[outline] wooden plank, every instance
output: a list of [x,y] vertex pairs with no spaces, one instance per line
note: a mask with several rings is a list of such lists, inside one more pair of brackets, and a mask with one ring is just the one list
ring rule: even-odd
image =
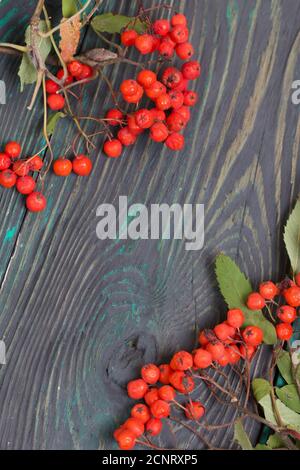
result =
[[[5,338],[8,350],[7,365],[0,370],[0,399],[2,406],[0,425],[0,448],[8,449],[98,448],[114,448],[111,432],[128,414],[130,403],[125,394],[125,385],[129,378],[135,377],[143,361],[165,361],[177,348],[192,348],[198,328],[211,325],[224,315],[225,307],[217,291],[213,270],[213,259],[220,250],[234,257],[254,282],[273,276],[276,280],[286,267],[286,256],[282,246],[280,228],[297,194],[299,186],[299,110],[290,103],[290,82],[300,76],[298,24],[300,19],[300,5],[293,1],[194,0],[184,1],[169,1],[177,9],[186,13],[191,22],[192,40],[203,65],[203,74],[196,87],[202,99],[186,132],[187,145],[185,151],[176,156],[142,136],[137,146],[127,149],[120,160],[106,160],[101,153],[101,140],[94,155],[95,169],[88,181],[73,176],[63,181],[50,174],[45,185],[49,202],[47,211],[39,216],[24,213],[22,200],[13,193],[1,191],[1,240],[8,236],[7,245],[1,244],[2,287],[1,292],[0,338]],[[187,252],[182,241],[129,241],[100,242],[96,237],[96,207],[103,202],[117,203],[119,195],[128,195],[131,203],[204,203],[206,207],[205,248],[199,252]],[[31,116],[25,109],[31,89],[19,96],[16,76],[17,60],[1,57],[1,67],[15,100],[7,102],[5,118],[1,107],[1,135],[22,139],[28,153],[40,137],[40,110]],[[100,115],[112,104],[105,85],[101,83],[90,85],[82,109]],[[212,397],[203,389],[200,397],[208,406],[208,421],[232,419],[232,413],[217,407]],[[75,132],[64,120],[53,142],[55,154],[59,156]],[[131,65],[108,68],[108,75],[117,88],[122,77],[131,77],[136,71]],[[232,447],[232,436],[222,430],[209,436],[216,446]],[[200,448],[202,444],[185,432],[177,431],[181,448]],[[111,10],[131,14],[134,10],[133,2],[110,2]],[[99,45],[99,39],[89,32],[84,41],[84,48]],[[14,12],[20,24],[25,25],[24,11]],[[259,429],[248,422],[248,429],[254,439]],[[16,40],[13,29],[6,38]],[[4,2],[4,13],[8,14],[8,2]]]

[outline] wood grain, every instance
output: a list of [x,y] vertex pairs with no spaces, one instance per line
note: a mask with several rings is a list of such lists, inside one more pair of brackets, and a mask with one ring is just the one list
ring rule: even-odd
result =
[[[7,364],[0,369],[0,449],[110,449],[115,447],[111,435],[112,429],[128,415],[130,400],[126,399],[125,386],[128,379],[136,376],[141,365],[146,361],[164,362],[177,349],[193,347],[199,328],[212,325],[225,314],[225,306],[216,287],[213,265],[216,254],[222,251],[234,258],[255,284],[262,279],[277,278],[286,272],[287,261],[282,242],[282,225],[298,194],[300,181],[299,142],[300,129],[299,108],[291,103],[291,82],[300,77],[299,42],[300,4],[292,0],[169,0],[169,4],[186,13],[191,25],[191,38],[203,67],[202,78],[194,85],[201,98],[185,134],[187,143],[185,151],[175,155],[143,136],[135,148],[128,148],[119,160],[108,160],[101,154],[101,139],[93,156],[95,167],[89,181],[73,177],[63,180],[49,175],[45,186],[49,203],[46,212],[37,216],[26,212],[22,198],[14,192],[0,190],[1,206],[0,246],[1,266],[1,297],[0,336],[7,344]],[[205,248],[198,252],[186,252],[182,241],[99,241],[96,236],[96,207],[103,202],[117,203],[119,195],[127,195],[131,203],[205,203]],[[32,88],[19,95],[17,75],[18,60],[11,57],[0,57],[1,78],[8,86],[8,104],[0,107],[0,125],[2,140],[17,138],[23,142],[25,153],[29,154],[42,147],[41,128],[41,106],[37,103],[34,114],[26,111]],[[1,1],[1,40],[20,41],[35,1],[23,4]],[[90,85],[83,103],[83,111],[101,115],[112,103],[106,86],[102,82]],[[233,413],[217,406],[212,396],[203,387],[200,394],[208,409],[208,421],[227,422]],[[202,442],[173,425],[173,434],[166,431],[167,440],[181,448],[201,448]],[[64,152],[75,130],[64,119],[52,142],[56,156]],[[123,64],[105,71],[117,88],[122,77],[133,77],[135,67]],[[135,2],[123,1],[104,2],[103,9],[130,14],[135,12]],[[227,448],[234,446],[231,434],[221,430],[206,436],[216,445]],[[83,40],[82,49],[102,44],[89,30]],[[260,430],[249,421],[246,427],[255,441]],[[153,2],[148,0],[143,3],[149,7]]]

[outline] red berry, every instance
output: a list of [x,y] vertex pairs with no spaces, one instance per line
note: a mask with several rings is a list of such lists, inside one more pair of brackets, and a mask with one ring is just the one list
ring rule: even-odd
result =
[[43,166],[43,160],[37,155],[32,157],[28,160],[28,163],[32,171],[40,171]]
[[143,95],[144,91],[144,90],[139,84],[138,87],[138,92],[133,95],[123,95],[123,99],[127,102],[129,103],[136,104],[140,101]]
[[153,100],[158,98],[161,95],[166,92],[166,87],[159,81],[157,81],[153,83],[149,88],[145,89],[145,92],[148,97]]
[[199,420],[205,413],[205,408],[201,402],[193,401],[189,403],[188,403],[185,408],[186,408],[185,413],[186,417],[191,420]]
[[196,350],[194,356],[194,366],[197,368],[199,368],[203,369],[209,367],[212,363],[212,354],[208,351],[204,349],[200,348]]
[[120,157],[120,156],[122,152],[122,146],[121,142],[117,139],[113,139],[105,142],[104,145],[103,150],[105,154],[109,157],[116,158]]
[[172,150],[177,151],[181,150],[184,146],[184,138],[181,134],[177,133],[173,133],[166,139],[165,143],[169,149],[170,148]]
[[77,78],[81,75],[83,68],[83,64],[76,60],[70,62],[67,67],[69,72],[73,77]]
[[46,199],[42,193],[38,192],[33,192],[27,196],[26,201],[26,206],[29,211],[34,212],[38,212],[43,211],[46,207],[47,203]]
[[228,362],[231,364],[236,364],[241,359],[241,355],[238,347],[234,344],[230,344],[225,348],[228,359]]
[[149,409],[146,405],[142,404],[135,404],[131,410],[131,416],[135,418],[138,418],[141,422],[145,424],[150,418],[150,413]]
[[118,437],[123,430],[125,429],[124,425],[122,425],[113,432],[113,436],[116,441],[118,440]]
[[136,441],[136,437],[134,433],[128,429],[124,429],[118,434],[117,439],[117,441],[120,448],[120,449],[125,450],[131,450],[135,445]]
[[172,401],[174,400],[176,396],[176,392],[174,388],[172,386],[168,385],[163,385],[158,391],[159,398],[167,402]]
[[231,326],[235,328],[240,328],[243,324],[245,320],[244,313],[239,309],[229,309],[227,313],[227,323]]
[[144,396],[145,403],[149,406],[150,406],[156,401],[159,399],[158,389],[156,388],[151,388]]
[[137,81],[130,79],[123,81],[120,87],[120,90],[123,95],[130,96],[135,95],[138,91],[138,85]]
[[206,349],[211,355],[213,360],[216,361],[222,357],[225,353],[225,348],[223,344],[219,341],[216,340],[206,345]]
[[124,46],[128,47],[134,45],[135,43],[136,37],[137,39],[138,33],[134,30],[127,30],[121,33],[121,42]]
[[146,382],[142,379],[135,379],[137,380],[133,380],[128,383],[127,388],[128,395],[130,398],[139,400],[139,399],[143,398],[146,393],[148,389],[148,386]]
[[181,114],[177,112],[173,112],[168,116],[167,121],[167,123],[168,127],[171,132],[178,132],[182,130],[185,127],[186,123]]
[[153,24],[153,28],[154,32],[160,36],[164,36],[167,35],[170,30],[170,23],[168,20],[164,19],[157,19]]
[[293,323],[296,319],[297,315],[296,310],[295,308],[287,305],[283,305],[277,309],[277,315],[280,320],[285,323]]
[[189,31],[187,27],[180,25],[178,25],[174,27],[170,33],[170,36],[173,41],[177,44],[187,43],[189,36]]
[[49,79],[45,81],[46,88],[46,92],[50,94],[55,94],[60,88],[60,87],[57,83],[50,79]]
[[229,363],[229,356],[226,349],[225,350],[224,354],[220,357],[219,358],[216,362],[221,366],[224,367],[228,365]]
[[284,291],[284,296],[286,301],[290,306],[295,307],[299,307],[300,305],[300,287],[296,286],[291,286],[293,287],[290,287]]
[[144,132],[144,129],[140,128],[137,124],[134,115],[128,115],[127,117],[127,121],[128,127],[131,133],[138,135]]
[[184,351],[180,351],[176,353],[175,353],[171,360],[170,365],[173,370],[177,370],[184,371],[191,368],[193,365],[193,359],[192,355],[188,352]]
[[215,326],[214,331],[214,332],[218,339],[222,340],[220,341],[225,341],[231,336],[232,332],[231,327],[224,322]]
[[265,300],[259,293],[253,292],[248,296],[247,303],[247,307],[251,310],[260,310],[265,307]]
[[290,323],[280,323],[276,325],[276,330],[277,336],[280,340],[287,341],[292,337],[293,333],[293,329]]
[[12,142],[8,142],[5,147],[5,152],[8,156],[12,158],[18,158],[21,152],[21,147],[19,143],[14,141],[10,141]]
[[34,191],[36,184],[35,180],[30,176],[23,176],[18,178],[16,184],[16,188],[19,193],[28,195]]
[[13,187],[16,183],[17,179],[17,176],[12,170],[8,169],[0,172],[0,185],[4,187],[9,188]]
[[166,119],[166,115],[164,111],[156,108],[155,108],[150,109],[150,110],[153,116],[155,122],[160,122],[165,120]]
[[198,95],[196,92],[192,91],[186,91],[183,93],[184,99],[184,105],[189,106],[194,106],[198,100]]
[[172,103],[171,104],[171,99],[168,93],[163,93],[155,100],[155,104],[158,109],[161,110],[166,110],[170,108]]
[[[68,74],[65,80],[64,79],[64,84],[67,85],[71,84],[73,82],[73,78],[72,75]],[[62,80],[64,76],[64,71],[62,67],[61,69],[59,69],[56,75],[58,79]]]
[[185,394],[190,393],[193,391],[195,386],[194,381],[192,377],[188,376],[182,371],[177,370],[170,374],[170,382],[173,387],[181,393]]
[[145,382],[149,384],[154,384],[158,381],[160,373],[159,369],[156,365],[152,364],[147,364],[141,368],[141,375]]
[[161,122],[157,122],[153,124],[150,130],[150,136],[154,141],[158,142],[162,142],[166,140],[169,134],[169,132],[167,126]]
[[248,326],[243,330],[242,335],[244,340],[247,345],[250,345],[256,347],[262,343],[263,339],[263,332],[259,327],[255,326]]
[[9,168],[11,164],[11,160],[8,154],[4,153],[0,153],[0,171],[5,170]]
[[153,42],[151,52],[152,53],[158,50],[161,42],[161,39],[155,36],[152,36]]
[[19,176],[25,176],[29,173],[30,169],[30,167],[28,163],[25,161],[19,160],[13,163],[13,165],[12,170]]
[[139,418],[131,417],[127,419],[124,424],[124,428],[130,430],[136,437],[140,437],[144,432],[144,424]]
[[162,40],[158,48],[158,51],[160,55],[166,58],[170,58],[173,56],[174,52],[174,45],[171,44],[170,41]]
[[250,362],[256,351],[256,348],[253,346],[249,344],[245,344],[247,345],[240,345],[239,349],[241,354],[242,358],[246,359],[247,358]]
[[91,173],[92,169],[92,161],[85,155],[81,154],[76,156],[72,163],[72,166],[73,172],[80,176],[87,176]]
[[143,35],[138,35],[135,40],[135,44],[136,50],[137,48],[139,52],[144,55],[152,52],[153,44],[153,38],[151,35],[147,34],[141,34]]
[[165,401],[160,399],[156,401],[151,405],[150,410],[154,418],[158,418],[159,419],[168,417],[170,413],[170,407],[168,403]]
[[186,26],[187,24],[187,19],[185,15],[181,14],[177,14],[173,16],[171,20],[171,24],[173,27],[179,25]]
[[78,80],[84,80],[89,78],[93,76],[94,72],[92,67],[86,64],[82,64],[82,70],[80,74],[75,78]]
[[189,81],[188,80],[183,78],[181,82],[175,87],[172,89],[174,90],[183,92],[187,90],[188,85]]
[[183,106],[179,108],[175,111],[181,115],[185,122],[187,124],[190,119],[191,115],[189,107],[185,106]]
[[128,127],[127,126],[122,128],[118,131],[117,137],[121,144],[125,146],[129,146],[134,144],[137,138],[136,134],[132,133]]
[[171,100],[171,107],[175,109],[181,108],[184,102],[184,96],[182,92],[174,90],[172,90],[168,93]]
[[63,108],[65,104],[65,99],[62,95],[58,94],[50,94],[47,99],[47,103],[50,109],[55,111],[59,110]]
[[184,60],[188,60],[194,53],[194,49],[191,43],[187,42],[185,42],[183,43],[177,44],[176,49],[176,53],[180,59]]
[[108,110],[105,116],[105,117],[108,121],[108,124],[112,126],[119,126],[121,123],[123,119],[123,115],[121,111],[116,108],[111,108],[113,109]]
[[69,159],[63,158],[58,158],[53,164],[53,170],[56,175],[61,176],[68,176],[72,171],[72,163]]
[[162,384],[169,384],[170,380],[170,375],[172,372],[172,370],[169,364],[163,364],[159,366],[160,373],[159,380]]
[[295,276],[295,280],[298,287],[300,287],[300,273],[299,273]]
[[183,77],[188,80],[192,80],[196,79],[200,76],[201,72],[201,67],[199,62],[195,61],[190,61],[183,64],[181,70]]
[[162,421],[159,419],[155,418],[151,418],[146,424],[146,432],[150,434],[151,436],[155,436],[159,435],[162,429]]
[[279,290],[276,285],[272,282],[271,281],[267,281],[260,284],[259,288],[259,292],[262,297],[267,300],[272,300],[275,296],[279,294]]
[[150,70],[144,70],[140,71],[137,77],[137,81],[141,86],[145,88],[149,88],[151,85],[157,81],[157,75],[153,72]]
[[152,114],[150,110],[144,108],[139,110],[135,113],[135,119],[138,126],[143,129],[149,128],[153,125],[154,121],[153,115]]
[[198,340],[201,346],[206,346],[209,342],[210,340],[208,336],[208,332],[211,330],[204,330],[199,333],[199,335]]
[[183,78],[182,74],[177,68],[173,67],[169,67],[167,68],[166,68],[162,75],[162,80],[163,84],[167,86],[169,88],[175,88],[181,82]]

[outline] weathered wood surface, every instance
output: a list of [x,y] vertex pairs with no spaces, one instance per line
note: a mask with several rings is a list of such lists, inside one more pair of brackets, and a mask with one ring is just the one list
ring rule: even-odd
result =
[[[174,350],[194,346],[197,329],[211,325],[224,315],[225,307],[217,290],[213,270],[213,259],[220,250],[232,256],[255,282],[285,272],[286,259],[281,240],[282,225],[298,193],[300,180],[299,147],[300,124],[299,108],[291,103],[291,82],[300,78],[299,46],[300,4],[297,0],[168,0],[169,4],[186,13],[191,22],[192,40],[203,65],[203,75],[196,85],[201,101],[186,132],[186,151],[176,155],[142,137],[138,145],[127,150],[119,161],[105,159],[99,150],[94,154],[95,168],[88,181],[73,177],[62,180],[49,175],[45,189],[49,202],[46,212],[38,216],[26,213],[22,199],[13,191],[1,190],[0,260],[1,294],[0,336],[7,344],[7,366],[0,366],[0,449],[114,448],[111,433],[116,424],[127,416],[130,403],[124,391],[126,381],[135,376],[142,362],[167,360]],[[153,203],[204,203],[206,216],[205,247],[201,252],[186,252],[182,241],[128,241],[100,242],[96,237],[96,207],[103,202],[116,203],[119,195],[129,195],[130,202]],[[1,79],[6,81],[8,93],[8,105],[0,107],[1,142],[15,138],[23,142],[25,153],[30,154],[41,147],[41,105],[37,104],[33,114],[25,110],[33,88],[20,95],[17,76],[18,58],[0,57]],[[26,23],[36,3],[3,0],[0,7],[1,40],[21,42]],[[83,106],[94,114],[108,108],[111,104],[105,84],[92,84]],[[221,410],[203,388],[201,398],[208,404],[208,421],[232,419],[231,413]],[[53,143],[56,155],[63,153],[72,134],[70,126],[63,121]],[[106,1],[103,8],[130,14],[134,12],[134,1]],[[107,70],[116,87],[122,77],[131,77],[135,72],[133,66],[121,66]],[[232,436],[222,430],[209,436],[216,446],[233,447]],[[202,444],[185,432],[179,434],[179,448],[197,448]],[[89,31],[83,39],[83,49],[99,44],[99,40]],[[254,439],[259,429],[247,423]],[[145,1],[147,7],[155,2]]]

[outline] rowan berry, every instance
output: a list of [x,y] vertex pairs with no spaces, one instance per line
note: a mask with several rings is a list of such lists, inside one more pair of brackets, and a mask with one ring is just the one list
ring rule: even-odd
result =
[[46,199],[42,193],[38,192],[32,192],[27,196],[26,201],[26,206],[29,211],[34,212],[38,212],[43,211],[46,207],[47,203]]
[[276,325],[276,332],[278,339],[285,341],[289,341],[293,334],[293,328],[290,323],[280,323]]
[[150,109],[150,110],[153,116],[155,122],[159,122],[167,120],[166,119],[166,115],[164,111],[156,108],[155,108]]
[[228,365],[229,363],[229,356],[226,349],[225,350],[224,354],[220,357],[219,358],[216,362],[221,366],[224,367]]
[[135,95],[138,91],[138,82],[132,79],[128,79],[126,80],[125,80],[121,83],[120,90],[123,95],[130,96]]
[[16,160],[13,164],[12,170],[16,173],[17,176],[24,176],[28,175],[29,171],[30,171],[30,167],[28,163],[26,161],[18,160],[17,162]]
[[184,99],[183,104],[187,106],[194,106],[198,100],[198,95],[196,92],[192,91],[186,91],[183,93]]
[[220,358],[225,354],[225,350],[224,346],[220,341],[216,340],[212,342],[208,343],[205,348],[211,355],[213,360],[216,361]]
[[133,399],[137,399],[138,400],[144,397],[144,396],[148,390],[148,386],[146,382],[142,379],[131,380],[127,385],[127,388],[128,396]]
[[116,441],[118,440],[118,437],[123,430],[125,429],[124,425],[122,425],[113,432],[113,436]]
[[131,29],[132,30],[126,30],[122,32],[121,37],[121,42],[124,46],[128,47],[134,45],[135,43],[136,37],[137,39],[138,34],[136,31]]
[[153,44],[153,38],[151,35],[147,34],[141,34],[143,35],[138,35],[135,40],[135,46],[142,55],[144,55],[152,52]]
[[105,154],[109,157],[116,158],[120,157],[120,156],[122,152],[122,146],[121,142],[117,139],[113,139],[105,142],[104,145],[103,150]]
[[194,401],[192,401],[185,406],[185,414],[188,419],[193,420],[199,420],[205,413],[205,409],[204,405],[200,402]]
[[157,75],[153,72],[150,70],[144,70],[140,71],[137,77],[137,81],[141,86],[145,88],[149,88],[151,85],[157,81]]
[[155,100],[155,104],[158,109],[164,111],[170,108],[172,103],[171,104],[171,99],[168,93],[163,93]]
[[159,399],[158,389],[156,388],[151,388],[144,396],[144,400],[147,405],[150,406],[156,401]]
[[240,345],[239,350],[242,358],[251,361],[251,360],[254,355],[256,351],[256,348],[253,346],[249,344],[244,344],[246,345]]
[[119,141],[120,141],[122,145],[127,146],[133,145],[136,142],[137,136],[136,134],[132,133],[128,127],[128,126],[121,128],[118,132],[117,137]]
[[208,351],[202,348],[200,348],[195,351],[195,352],[193,360],[194,362],[194,366],[197,368],[199,368],[203,369],[209,367],[212,363],[213,357],[212,359],[212,354]]
[[159,367],[160,372],[159,381],[160,382],[163,384],[169,384],[170,380],[170,375],[172,372],[172,370],[169,364],[161,364]]
[[299,307],[300,305],[300,287],[298,286],[293,286],[291,287],[290,287],[284,291],[284,296],[286,301],[290,306],[295,307]]
[[168,116],[167,121],[167,123],[168,127],[171,132],[178,132],[182,130],[185,127],[186,123],[181,114],[177,112],[173,112]]
[[135,404],[131,410],[131,416],[135,418],[137,418],[145,424],[150,418],[151,417],[149,409],[146,405],[142,404]]
[[132,417],[130,417],[125,421],[124,425],[123,425],[125,429],[129,429],[136,437],[140,437],[144,432],[144,424],[140,419]]
[[295,279],[297,286],[300,287],[300,273],[298,273],[297,275],[296,273]]
[[160,36],[164,36],[168,34],[170,30],[171,26],[169,21],[165,19],[158,19],[153,23],[153,27],[154,33],[159,35]]
[[80,62],[76,60],[74,60],[69,63],[67,67],[69,72],[73,77],[77,78],[81,75],[83,68],[83,64]]
[[153,100],[158,98],[158,97],[164,93],[166,93],[166,87],[159,81],[157,81],[153,83],[149,88],[145,89],[145,92],[148,97]]
[[248,326],[242,331],[242,336],[246,344],[249,345],[256,347],[262,343],[263,339],[263,332],[259,327],[255,326]]
[[181,108],[184,103],[184,96],[182,92],[174,90],[172,90],[168,93],[171,100],[171,107],[175,109]]
[[175,14],[171,19],[171,24],[173,27],[179,25],[186,26],[187,24],[187,19],[185,15],[181,14]]
[[162,40],[158,48],[158,51],[160,55],[166,58],[170,58],[173,56],[174,52],[174,45],[171,44],[170,41]]
[[205,346],[209,343],[210,339],[209,336],[211,336],[211,331],[209,330],[204,330],[199,333],[199,335],[198,340],[201,346]]
[[164,71],[162,75],[162,83],[169,88],[175,88],[182,81],[183,77],[181,71],[174,67],[167,67]]
[[168,403],[165,401],[160,399],[156,401],[150,406],[150,410],[154,418],[158,418],[159,419],[168,417],[170,413],[170,407]]
[[27,195],[33,192],[35,188],[36,184],[35,180],[30,176],[23,176],[18,178],[16,184],[16,188],[19,193]]
[[86,64],[82,64],[82,69],[81,73],[75,78],[79,81],[80,80],[84,80],[89,78],[93,76],[94,72],[93,68],[90,66]]
[[34,155],[36,156],[31,157],[28,161],[29,166],[32,171],[40,171],[43,166],[43,161],[38,155]]
[[241,355],[238,347],[234,344],[229,344],[231,345],[226,346],[225,350],[228,358],[228,362],[231,364],[236,364],[241,359]]
[[167,402],[172,401],[174,400],[176,396],[176,392],[174,388],[172,386],[168,385],[163,385],[158,391],[159,398]]
[[279,290],[276,285],[272,282],[271,281],[267,281],[260,284],[259,288],[259,292],[262,297],[267,300],[272,300],[275,296],[279,294]]
[[[73,76],[69,74],[68,73],[64,81],[64,84],[67,85],[71,84],[73,81]],[[56,75],[59,80],[62,80],[64,76],[64,71],[62,67],[61,69],[59,69]]]
[[105,116],[105,119],[108,120],[108,124],[112,126],[119,126],[121,123],[123,119],[123,115],[121,111],[116,108],[113,108],[108,110]]
[[178,44],[177,45],[175,49],[176,53],[180,59],[184,60],[188,60],[194,53],[194,49],[191,43],[187,42],[182,43]]
[[295,308],[287,305],[282,305],[284,306],[280,306],[277,310],[277,315],[280,320],[285,323],[293,323],[296,319],[297,315],[296,310]]
[[[227,340],[232,333],[231,327],[224,322],[223,323],[216,325],[214,329],[214,332],[218,339],[219,339],[222,341],[223,341]],[[235,334],[235,331],[234,332]]]
[[131,450],[135,445],[136,441],[136,437],[134,433],[128,429],[124,429],[118,434],[117,438],[117,442],[121,450]]
[[18,158],[21,152],[21,147],[19,143],[14,141],[10,141],[12,142],[8,142],[5,146],[5,152],[8,156],[12,158]]
[[11,164],[11,160],[9,156],[5,153],[0,153],[0,171],[5,170],[9,168]]
[[245,317],[243,311],[239,309],[229,309],[227,313],[227,324],[235,328],[240,328],[243,324],[245,320]]
[[92,161],[86,155],[82,154],[76,156],[72,163],[72,166],[73,172],[80,176],[87,176],[91,173],[92,169]]
[[138,135],[144,132],[144,129],[140,128],[137,124],[134,115],[128,115],[127,117],[127,121],[128,127],[131,133]]
[[189,83],[187,79],[183,78],[181,82],[176,86],[172,89],[175,91],[179,91],[183,92],[187,90],[188,84]]
[[159,419],[155,418],[151,418],[146,424],[145,429],[146,427],[146,432],[152,436],[156,436],[159,435],[162,429],[162,421]]
[[181,70],[183,77],[188,80],[192,80],[196,79],[200,76],[201,72],[201,66],[199,62],[195,61],[190,61],[183,64]]
[[188,376],[182,371],[177,370],[170,374],[170,384],[177,390],[181,393],[185,394],[190,393],[194,390],[195,385],[193,380],[192,377]]
[[161,39],[157,37],[153,36],[152,35],[153,42],[151,52],[152,53],[158,50],[161,42]]
[[180,25],[178,25],[174,27],[170,33],[170,36],[173,41],[177,44],[187,43],[189,36],[189,31],[187,27]]
[[60,87],[57,83],[50,79],[49,79],[45,81],[46,92],[50,94],[55,94],[60,88]]
[[0,185],[4,187],[9,188],[13,187],[16,183],[17,179],[17,176],[12,170],[8,169],[0,172]]
[[151,363],[149,364],[144,365],[141,370],[141,375],[145,382],[149,384],[154,384],[158,381],[160,373],[159,368],[155,365]]
[[128,103],[133,104],[137,104],[141,99],[143,95],[144,91],[144,90],[139,84],[138,87],[138,91],[133,95],[123,95],[123,99]]
[[150,128],[154,123],[154,119],[152,114],[151,111],[145,108],[138,110],[135,114],[135,119],[138,126],[143,129]]
[[183,106],[179,108],[175,111],[181,115],[185,122],[186,123],[188,123],[190,119],[191,115],[191,113],[189,107],[185,106]]
[[73,169],[72,163],[69,159],[65,158],[58,158],[53,164],[53,169],[54,173],[58,176],[68,176],[72,171],[72,167]]
[[184,371],[192,367],[193,365],[193,358],[191,354],[185,351],[180,351],[176,353],[175,353],[172,358],[170,364],[171,368],[174,370]]
[[47,103],[50,109],[56,111],[60,110],[64,107],[65,103],[65,99],[62,95],[58,94],[49,94],[47,99]]
[[150,129],[150,136],[152,139],[153,140],[157,142],[162,142],[166,140],[169,134],[169,132],[167,126],[161,122],[157,122],[153,124]]
[[259,293],[253,292],[248,296],[247,303],[247,307],[251,310],[260,310],[265,307],[265,300]]
[[170,148],[172,150],[177,151],[181,150],[184,146],[184,136],[178,133],[173,133],[166,139],[165,143],[169,149]]

